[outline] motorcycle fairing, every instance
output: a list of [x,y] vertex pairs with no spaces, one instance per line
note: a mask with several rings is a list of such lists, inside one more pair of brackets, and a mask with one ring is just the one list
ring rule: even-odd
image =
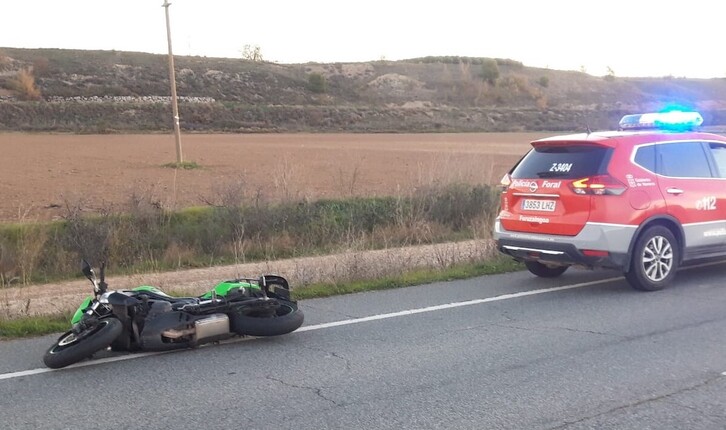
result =
[[151,286],[138,286],[140,287],[133,288],[132,291],[149,292],[159,295],[163,296],[172,297],[155,287]]
[[91,296],[87,296],[71,318],[71,324],[74,325],[79,322],[82,318],[83,315],[87,309],[91,304],[93,297]]
[[214,295],[218,296],[225,297],[231,292],[236,289],[239,290],[246,288],[253,289],[260,289],[260,287],[256,285],[247,282],[225,281],[215,286],[213,290],[211,290],[200,297],[202,299],[206,300],[211,299]]

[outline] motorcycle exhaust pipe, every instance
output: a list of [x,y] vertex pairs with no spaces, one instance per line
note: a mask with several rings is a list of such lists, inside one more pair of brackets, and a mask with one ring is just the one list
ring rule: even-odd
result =
[[231,335],[229,318],[226,314],[220,313],[216,313],[194,321],[194,326],[183,329],[173,329],[167,330],[161,333],[162,336],[169,339],[179,339],[185,337],[191,336],[191,340],[193,344],[197,344],[215,340],[221,340]]
[[230,334],[230,327],[229,318],[226,314],[218,313],[195,321],[194,324],[195,329],[194,340],[196,342],[203,342],[212,339],[226,336]]

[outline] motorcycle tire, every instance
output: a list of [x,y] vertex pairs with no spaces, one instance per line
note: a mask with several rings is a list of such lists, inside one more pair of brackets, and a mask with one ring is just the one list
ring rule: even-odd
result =
[[62,368],[91,356],[96,352],[108,346],[121,334],[123,327],[120,320],[113,318],[107,318],[99,321],[98,324],[76,335],[71,331],[64,333],[46,353],[43,360],[46,366],[50,368]]
[[282,335],[292,332],[300,327],[304,320],[304,315],[294,302],[278,299],[280,306],[276,311],[274,315],[256,316],[252,315],[245,315],[241,313],[232,313],[230,316],[230,329],[239,335],[259,336],[261,337]]

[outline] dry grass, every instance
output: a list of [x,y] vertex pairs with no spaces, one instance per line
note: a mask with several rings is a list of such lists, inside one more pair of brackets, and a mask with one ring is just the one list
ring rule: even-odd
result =
[[[262,274],[280,274],[286,277],[295,288],[303,289],[309,285],[323,283],[341,283],[365,279],[375,279],[394,275],[418,268],[447,268],[459,263],[488,261],[497,253],[491,240],[467,241],[369,251],[353,249],[334,255],[298,258],[161,273],[155,273],[110,277],[108,281],[111,289],[129,289],[141,285],[153,285],[176,294],[197,295],[204,293],[222,280],[240,277],[256,277]],[[53,314],[72,312],[91,291],[90,284],[85,280],[0,289],[0,318]]]
[[10,81],[10,84],[14,90],[18,93],[18,97],[22,100],[39,100],[41,97],[41,93],[35,82],[35,78],[32,69],[26,68],[18,71],[16,77]]

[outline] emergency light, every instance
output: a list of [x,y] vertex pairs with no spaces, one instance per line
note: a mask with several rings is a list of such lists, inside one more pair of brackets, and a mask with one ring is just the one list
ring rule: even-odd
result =
[[649,113],[630,115],[626,115],[620,120],[619,124],[620,130],[656,129],[677,130],[689,130],[698,127],[703,123],[703,119],[700,113],[691,111],[668,111],[670,112]]

